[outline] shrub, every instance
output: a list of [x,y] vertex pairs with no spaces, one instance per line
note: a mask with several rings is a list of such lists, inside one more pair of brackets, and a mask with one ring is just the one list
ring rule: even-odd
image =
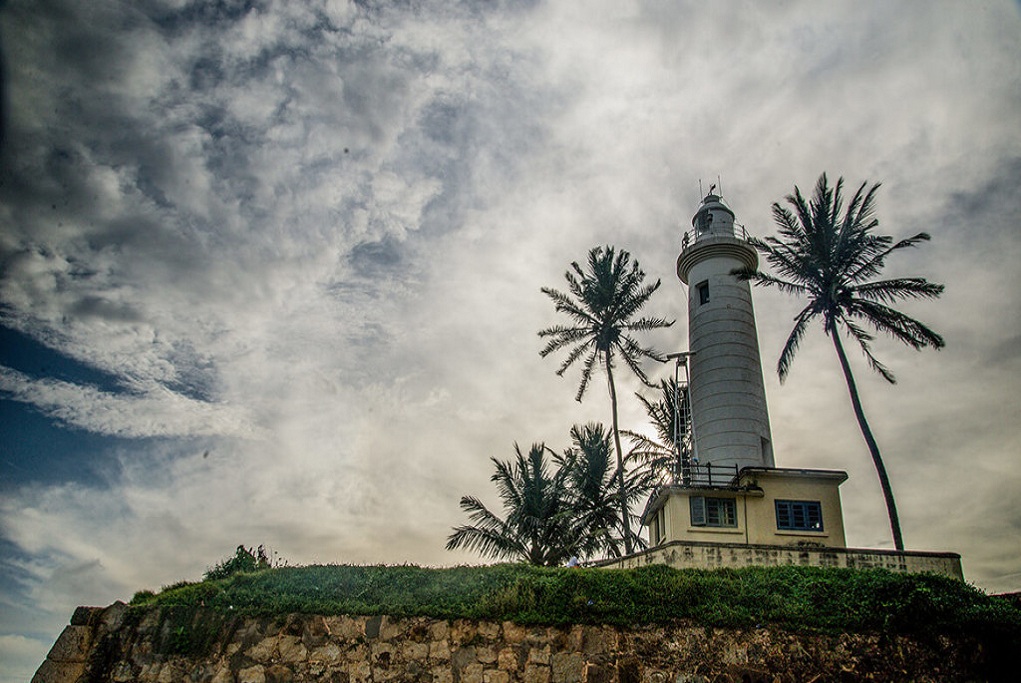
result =
[[260,545],[255,549],[249,549],[242,545],[238,545],[234,555],[228,558],[207,570],[204,576],[205,580],[218,580],[243,572],[254,572],[270,568],[271,564],[264,547]]

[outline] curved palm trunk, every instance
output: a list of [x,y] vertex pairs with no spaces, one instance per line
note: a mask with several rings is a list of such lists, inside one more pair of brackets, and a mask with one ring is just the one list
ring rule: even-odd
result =
[[605,355],[605,364],[611,401],[612,415],[612,428],[616,451],[617,471],[622,524],[623,524],[625,551],[628,555],[632,554],[633,549],[625,482],[622,449],[619,435],[617,401],[610,359],[609,355]]
[[888,511],[895,548],[903,552],[904,548],[898,515],[890,482],[876,442],[864,414],[850,367],[836,328],[828,332],[833,341],[849,391],[854,412],[868,447],[878,475]]

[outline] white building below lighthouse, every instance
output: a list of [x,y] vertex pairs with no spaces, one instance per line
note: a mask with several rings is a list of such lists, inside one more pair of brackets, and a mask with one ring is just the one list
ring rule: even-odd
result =
[[844,471],[777,467],[775,463],[750,285],[731,274],[737,269],[758,267],[757,253],[721,196],[709,193],[692,218],[692,230],[683,233],[677,264],[678,277],[687,288],[689,351],[678,355],[687,366],[690,409],[686,420],[688,452],[677,446],[681,463],[679,478],[652,493],[641,519],[649,533],[649,549],[627,557],[603,562],[599,566],[629,568],[653,562],[679,567],[707,568],[789,564],[867,568],[876,567],[908,572],[932,571],[964,580],[959,554],[951,553],[911,552],[846,548],[839,486],[848,478]]

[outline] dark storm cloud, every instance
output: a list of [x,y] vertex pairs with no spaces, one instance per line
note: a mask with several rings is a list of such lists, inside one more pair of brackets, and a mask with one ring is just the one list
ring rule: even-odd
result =
[[129,305],[118,304],[96,296],[87,296],[76,300],[69,306],[68,311],[69,315],[91,318],[95,318],[111,322],[137,322],[141,320],[140,313]]

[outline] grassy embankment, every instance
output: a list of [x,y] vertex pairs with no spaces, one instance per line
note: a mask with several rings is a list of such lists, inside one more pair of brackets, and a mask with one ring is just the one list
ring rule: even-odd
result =
[[804,567],[754,567],[738,570],[676,570],[657,565],[634,570],[544,569],[520,565],[431,569],[409,566],[330,566],[285,567],[239,574],[224,579],[167,586],[158,595],[141,591],[132,601],[132,605],[199,607],[236,615],[268,616],[292,613],[411,616],[504,620],[536,625],[603,624],[630,626],[688,620],[707,627],[753,627],[772,624],[799,631],[879,632],[924,635],[972,635],[1021,642],[1021,609],[964,583],[940,576],[895,574],[882,570],[823,569]]

